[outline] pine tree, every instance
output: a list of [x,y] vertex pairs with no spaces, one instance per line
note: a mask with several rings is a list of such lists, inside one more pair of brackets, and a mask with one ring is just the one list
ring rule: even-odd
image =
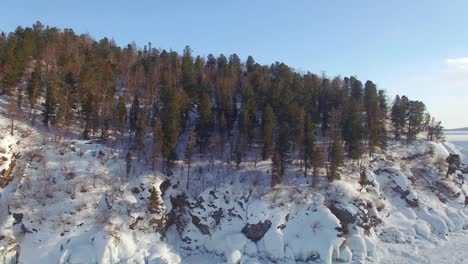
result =
[[143,149],[143,152],[145,148],[145,144],[147,125],[147,110],[142,110],[140,116],[137,121],[137,125],[135,133],[135,137],[136,145],[138,152],[138,157],[140,157],[140,154]]
[[248,56],[246,63],[247,71],[248,72],[252,72],[254,67],[255,62],[252,56]]
[[417,138],[415,137],[423,130],[424,124],[424,114],[426,109],[425,104],[419,101],[410,101],[409,104],[408,115],[408,119],[407,140],[411,141]]
[[348,112],[343,131],[343,138],[345,139],[349,154],[351,158],[356,160],[362,157],[363,151],[363,142],[365,134],[363,123],[363,117],[360,111],[355,108],[356,107],[351,107],[351,110]]
[[281,167],[281,157],[279,152],[278,151],[274,151],[274,153],[272,157],[272,182],[271,180],[272,188],[281,182],[282,175],[283,175]]
[[329,181],[333,182],[335,179],[339,179],[338,168],[343,164],[344,158],[344,152],[341,140],[338,135],[337,135],[333,137],[330,149],[330,166]]
[[368,141],[369,154],[372,155],[376,147],[380,145],[379,143],[382,123],[381,118],[379,103],[376,86],[373,82],[367,81],[365,84],[364,98],[365,98],[366,123],[368,134],[368,138],[367,143]]
[[162,153],[162,148],[164,137],[164,135],[161,127],[161,123],[158,118],[158,120],[156,120],[153,128],[153,132],[152,153],[152,167],[154,172],[156,169],[156,164],[159,158],[161,157]]
[[316,181],[318,174],[318,170],[322,167],[323,167],[325,163],[325,159],[323,151],[321,146],[316,146],[314,147],[312,163],[313,171],[312,180],[312,184],[313,188],[315,186],[317,181]]
[[127,151],[126,158],[126,177],[128,178],[130,174],[132,166],[132,156],[130,150],[128,153]]
[[284,174],[286,170],[287,164],[288,154],[290,147],[290,134],[291,136],[290,130],[289,123],[283,120],[284,121],[280,121],[279,126],[278,136],[276,137],[275,150],[279,155],[280,157],[280,176],[282,177]]
[[449,154],[449,155],[446,159],[447,164],[448,162],[448,168],[446,176],[447,177],[451,174],[455,173],[456,171],[460,169],[461,163],[460,156],[456,154]]
[[160,96],[162,105],[161,112],[161,124],[164,136],[164,139],[162,149],[162,153],[167,162],[169,167],[171,167],[173,161],[177,159],[177,155],[175,149],[178,139],[180,131],[180,112],[179,99],[175,88],[171,85],[169,76],[166,76],[163,81],[161,87]]
[[124,97],[123,96],[119,96],[118,102],[116,108],[117,130],[122,134],[125,127],[125,123],[127,118],[127,111]]
[[364,151],[363,146],[363,142],[366,135],[366,131],[364,126],[363,107],[362,97],[363,93],[362,83],[358,80],[353,77],[350,78],[351,97],[348,105],[347,106],[346,111],[343,115],[344,119],[343,135],[343,139],[345,140],[348,152],[351,158],[356,160],[361,158]]
[[31,75],[31,78],[27,86],[27,92],[30,109],[29,117],[31,118],[32,124],[34,124],[34,120],[33,113],[37,100],[40,95],[42,86],[41,70],[41,66],[39,61],[37,62],[36,62],[34,70]]
[[200,104],[199,117],[197,125],[197,143],[200,147],[200,152],[202,153],[206,150],[206,146],[208,145],[211,133],[212,127],[212,116],[210,98],[206,93],[202,93],[201,100]]
[[82,134],[85,139],[88,139],[90,130],[94,130],[98,121],[96,107],[96,102],[95,98],[93,94],[89,93],[83,101],[82,103],[81,110],[83,118],[84,124],[84,129]]
[[129,119],[130,123],[130,130],[131,132],[135,132],[137,128],[138,124],[138,120],[141,114],[140,101],[138,96],[134,96],[134,98],[131,106]]
[[310,118],[306,118],[306,120],[304,126],[303,149],[303,153],[304,173],[304,177],[306,177],[308,168],[312,165],[314,159],[315,139],[315,134],[314,136],[315,129],[314,125],[311,120]]
[[49,74],[49,75],[46,81],[46,93],[44,106],[43,113],[43,122],[45,126],[54,125],[57,119],[57,107],[58,109],[57,94],[58,90],[56,76],[53,74]]
[[273,143],[274,130],[275,126],[275,116],[273,110],[269,104],[268,103],[265,107],[263,114],[263,138],[262,159],[266,160],[270,154]]
[[391,120],[393,125],[394,131],[395,139],[400,139],[403,134],[405,133],[404,129],[406,126],[409,108],[409,101],[407,97],[405,96],[399,97],[401,96],[397,95],[393,103],[391,111]]
[[186,46],[183,52],[182,61],[182,85],[186,93],[188,94],[189,98],[195,99],[196,97],[195,82],[194,67],[193,62],[192,51],[190,47]]
[[437,142],[441,140],[443,137],[443,126],[442,126],[440,121],[434,121],[436,120],[432,117],[431,121],[430,122],[427,126],[427,138],[428,140]]
[[329,136],[331,139],[328,156],[329,168],[327,171],[328,180],[331,182],[339,178],[338,171],[339,167],[341,166],[344,160],[344,152],[340,128],[341,118],[340,111],[336,109],[332,109],[330,113],[330,134]]
[[193,133],[191,130],[189,133],[187,142],[185,150],[185,161],[187,165],[187,184],[186,188],[188,192],[189,189],[190,179],[190,173],[192,161],[193,154],[193,150],[195,142],[194,138]]
[[386,122],[388,113],[386,112],[388,111],[387,98],[384,90],[379,90],[378,94],[379,108],[379,114],[380,112],[379,119],[380,130],[379,137],[379,145],[381,149],[385,149],[387,144],[387,129]]

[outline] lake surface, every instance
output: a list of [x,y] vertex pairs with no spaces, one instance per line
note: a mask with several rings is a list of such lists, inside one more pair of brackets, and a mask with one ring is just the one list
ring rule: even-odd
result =
[[468,131],[444,131],[444,133],[446,140],[452,143],[457,146],[464,155],[464,163],[468,165]]

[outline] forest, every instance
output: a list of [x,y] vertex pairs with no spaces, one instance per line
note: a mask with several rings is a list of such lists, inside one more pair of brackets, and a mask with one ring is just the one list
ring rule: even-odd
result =
[[[18,27],[13,33],[2,32],[0,38],[0,93],[9,96],[9,112],[5,113],[11,120],[11,134],[16,119],[27,119],[35,126],[43,126],[53,132],[57,138],[74,137],[99,140],[105,144],[117,144],[126,150],[128,160],[132,157],[145,161],[154,169],[169,173],[176,160],[184,160],[189,166],[194,156],[204,159],[220,159],[238,167],[246,160],[272,160],[272,185],[279,184],[292,159],[299,160],[302,174],[315,176],[318,169],[324,169],[329,182],[339,178],[339,170],[345,159],[361,160],[362,156],[384,151],[388,141],[393,139],[411,142],[421,132],[426,132],[428,140],[437,141],[442,140],[442,126],[428,112],[423,102],[398,95],[392,101],[372,80],[362,81],[354,76],[346,77],[300,72],[283,63],[275,62],[270,65],[259,65],[251,55],[244,61],[235,54],[195,56],[188,45],[181,53],[154,48],[151,42],[139,49],[134,43],[122,48],[107,37],[97,41],[87,34],[78,35],[71,29],[60,29],[37,22],[31,27]],[[177,146],[184,140],[184,151],[177,151]]]

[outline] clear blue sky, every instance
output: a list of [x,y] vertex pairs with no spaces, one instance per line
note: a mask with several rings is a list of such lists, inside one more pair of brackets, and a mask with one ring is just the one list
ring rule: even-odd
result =
[[152,46],[179,51],[189,44],[197,55],[237,53],[243,60],[251,54],[257,62],[265,65],[279,60],[301,71],[325,72],[329,75],[354,75],[363,80],[371,79],[392,96],[399,93],[424,101],[431,112],[448,127],[468,126],[468,58],[468,9],[468,0],[443,1],[439,0],[398,0],[386,1],[364,0],[329,0],[265,1],[253,0],[223,1],[217,0],[127,1],[81,0],[77,1],[57,0],[3,0],[1,4],[0,31],[13,31],[17,25],[29,26],[38,20],[47,25],[73,29],[78,33],[88,33],[95,38],[110,37],[122,46],[133,41],[141,47],[151,40]]

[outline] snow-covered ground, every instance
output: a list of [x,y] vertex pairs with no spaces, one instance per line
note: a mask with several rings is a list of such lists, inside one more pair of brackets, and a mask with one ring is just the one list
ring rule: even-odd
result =
[[412,244],[396,244],[388,246],[386,254],[381,258],[380,263],[391,264],[424,264],[428,263],[437,264],[461,264],[468,263],[468,230],[464,230],[449,235],[446,241],[437,241],[432,243],[428,243],[423,241],[418,241]]
[[66,139],[56,140],[47,130],[39,130],[21,122],[17,122],[14,137],[8,134],[9,119],[0,115],[0,144],[3,174],[17,156],[11,179],[0,188],[0,263],[168,263],[439,263],[462,263],[467,259],[465,249],[468,245],[468,213],[463,204],[467,190],[467,176],[458,172],[445,178],[446,165],[444,160],[448,153],[459,149],[447,149],[447,145],[419,140],[409,145],[390,140],[388,150],[362,160],[367,180],[367,184],[361,185],[359,164],[349,161],[341,172],[341,179],[329,184],[324,177],[319,177],[317,186],[312,188],[298,171],[298,165],[291,165],[282,184],[273,189],[270,185],[271,162],[244,162],[239,169],[222,161],[207,162],[197,158],[192,165],[191,181],[187,184],[187,170],[182,161],[177,163],[171,177],[152,171],[146,161],[134,159],[128,177],[125,151],[91,141]]

